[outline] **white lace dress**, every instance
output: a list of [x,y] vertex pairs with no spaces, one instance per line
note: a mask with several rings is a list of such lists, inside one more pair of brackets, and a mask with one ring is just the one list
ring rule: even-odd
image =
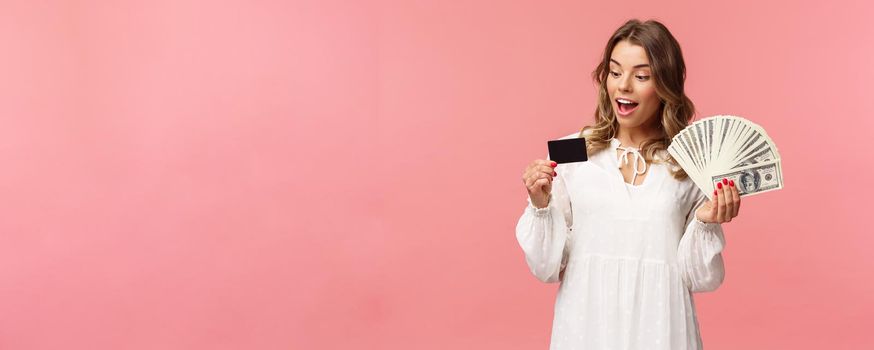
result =
[[[652,163],[642,185],[632,186],[623,180],[617,157],[618,139],[612,139],[610,148],[590,156],[587,162],[561,164],[557,165],[549,206],[537,210],[529,201],[516,227],[516,236],[532,273],[542,282],[561,282],[556,299],[550,349],[675,349],[702,349],[692,293],[715,290],[724,280],[724,268],[721,253],[725,244],[722,228],[719,224],[706,224],[695,219],[694,210],[707,199],[689,178],[680,182],[670,175],[666,164]],[[636,149],[623,153],[622,157],[640,156]],[[577,137],[577,132],[561,139]]]

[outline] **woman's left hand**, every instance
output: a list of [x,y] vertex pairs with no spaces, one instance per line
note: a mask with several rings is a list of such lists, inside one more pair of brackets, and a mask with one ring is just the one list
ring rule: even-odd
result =
[[738,190],[733,181],[723,179],[723,181],[717,184],[717,188],[714,192],[713,198],[709,201],[707,201],[696,210],[696,217],[700,220],[707,223],[718,223],[729,222],[738,215],[741,202],[738,192]]

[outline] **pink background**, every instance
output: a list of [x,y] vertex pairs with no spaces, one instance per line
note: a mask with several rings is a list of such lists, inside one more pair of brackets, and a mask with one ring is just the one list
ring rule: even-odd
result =
[[591,122],[595,93],[589,77],[610,34],[629,17],[663,20],[682,44],[688,69],[687,91],[702,115],[739,114],[764,126],[780,148],[787,188],[745,200],[739,219],[725,226],[727,278],[718,292],[695,295],[707,349],[852,349],[870,346],[874,307],[870,226],[872,109],[869,97],[874,80],[873,7],[863,1],[794,3],[728,2],[706,5],[690,2],[383,1],[152,1],[4,1],[0,6],[0,197],[0,349],[546,349],[556,286],[539,283],[529,274],[514,236],[514,226],[526,202],[520,174],[527,163],[546,154],[545,141],[573,132]]

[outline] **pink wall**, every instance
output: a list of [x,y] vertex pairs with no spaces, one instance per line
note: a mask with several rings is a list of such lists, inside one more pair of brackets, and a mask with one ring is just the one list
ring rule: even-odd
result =
[[701,115],[740,114],[764,126],[779,145],[787,181],[785,190],[747,199],[738,220],[727,225],[727,280],[717,292],[696,295],[703,335],[707,349],[791,349],[860,348],[873,343],[869,329],[874,320],[870,215],[870,132],[874,127],[869,95],[874,77],[873,7],[863,2],[762,4],[756,1],[705,6],[697,2],[560,3],[485,1],[385,1],[374,5],[355,1],[7,1],[0,5],[0,162],[0,206],[0,349],[543,349],[547,346],[556,285],[543,285],[529,275],[512,231],[526,201],[519,175],[530,160],[545,156],[545,141],[572,132],[590,121],[595,95],[589,76],[608,37],[626,18],[660,18],[682,43],[688,68],[687,88]]

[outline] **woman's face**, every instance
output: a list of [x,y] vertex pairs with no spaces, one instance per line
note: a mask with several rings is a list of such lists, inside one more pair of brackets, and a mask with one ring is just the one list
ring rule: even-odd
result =
[[[632,44],[628,41],[619,41],[612,51],[606,86],[617,118],[621,127],[628,128],[636,128],[650,125],[659,109],[660,105],[660,100],[657,94],[651,68],[644,47]],[[622,103],[618,101],[631,102],[631,104]]]

